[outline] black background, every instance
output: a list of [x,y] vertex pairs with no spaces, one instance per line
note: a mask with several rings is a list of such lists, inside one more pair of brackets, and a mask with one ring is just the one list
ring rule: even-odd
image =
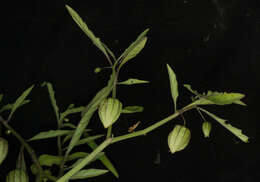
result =
[[[47,80],[54,85],[58,105],[62,111],[72,102],[78,106],[86,105],[99,89],[105,86],[110,72],[105,70],[99,74],[94,74],[93,70],[97,67],[109,66],[105,58],[73,21],[65,8],[65,4],[69,4],[87,23],[90,29],[104,42],[112,49],[117,57],[144,30],[150,27],[147,44],[141,53],[122,69],[120,81],[133,77],[151,81],[148,85],[124,86],[118,88],[118,98],[126,105],[144,105],[144,112],[129,116],[123,116],[114,128],[113,135],[119,135],[127,132],[127,128],[140,119],[140,128],[144,128],[168,116],[174,110],[172,102],[166,66],[166,62],[174,69],[180,86],[179,93],[178,108],[188,105],[190,94],[181,85],[185,83],[191,84],[193,88],[203,92],[208,90],[241,92],[246,94],[244,101],[249,106],[245,107],[236,105],[220,107],[208,107],[208,109],[223,118],[230,119],[233,125],[243,129],[244,133],[250,137],[250,144],[244,144],[213,120],[212,136],[208,139],[204,139],[201,130],[201,119],[195,111],[190,111],[184,114],[192,134],[191,142],[184,151],[170,155],[167,143],[167,136],[174,126],[173,121],[161,127],[144,137],[134,138],[111,146],[105,151],[121,174],[119,180],[108,174],[88,181],[128,181],[157,180],[183,182],[194,180],[223,182],[228,181],[259,181],[259,175],[257,171],[259,160],[259,119],[258,114],[259,110],[258,97],[260,86],[260,75],[258,71],[260,64],[260,17],[259,13],[260,5],[259,1],[229,0],[231,1],[217,0],[206,1],[200,0],[164,0],[151,2],[143,0],[121,1],[117,0],[105,1],[88,1],[84,0],[70,1],[13,1],[5,2],[2,6],[2,16],[0,89],[4,96],[4,104],[12,102],[27,88],[33,84],[37,84],[30,96],[31,102],[16,112],[10,124],[18,130],[25,138],[29,138],[38,133],[56,127],[55,117],[51,107],[46,89],[40,88],[40,83]],[[10,152],[7,159],[0,167],[0,180],[3,181],[7,172],[14,168],[16,156],[19,150],[17,141],[11,136],[5,136],[10,141]],[[55,140],[51,145],[45,141],[34,142],[33,145],[39,155],[47,152],[55,154]],[[96,129],[92,134],[104,132],[96,114],[89,127]],[[154,162],[160,152],[160,165]],[[177,118],[176,123],[182,123],[181,118]],[[93,167],[103,167],[100,163]]]

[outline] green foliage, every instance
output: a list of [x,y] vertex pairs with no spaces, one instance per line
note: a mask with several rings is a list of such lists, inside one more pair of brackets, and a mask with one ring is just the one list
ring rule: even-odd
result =
[[12,116],[18,107],[22,106],[21,105],[24,101],[31,91],[33,89],[34,85],[33,85],[30,87],[22,93],[23,94],[19,97],[18,98],[12,106],[11,111],[8,117],[8,120],[10,120]]
[[149,81],[136,79],[134,78],[130,78],[130,79],[120,82],[116,83],[119,85],[127,85],[140,84],[149,83]]
[[175,73],[174,72],[168,64],[167,63],[167,68],[169,77],[171,90],[171,94],[173,99],[175,111],[177,110],[177,99],[179,94],[178,91],[178,84]]
[[[31,101],[26,99],[34,86],[30,87],[21,94],[13,104],[7,104],[0,109],[0,114],[4,111],[11,110],[7,120],[0,116],[0,125],[4,127],[19,140],[21,144],[21,148],[17,157],[16,170],[8,174],[8,178],[17,172],[27,178],[26,162],[24,156],[24,151],[29,153],[33,162],[30,166],[31,172],[36,178],[36,182],[56,181],[57,182],[68,182],[69,180],[84,179],[95,177],[106,174],[110,171],[117,179],[119,175],[113,163],[103,151],[107,147],[114,143],[139,136],[142,136],[171,121],[181,115],[184,123],[185,124],[175,126],[168,136],[168,144],[171,152],[174,153],[182,150],[187,147],[191,138],[191,131],[186,126],[186,121],[183,115],[184,112],[195,108],[203,119],[202,131],[205,137],[209,137],[211,127],[211,123],[207,122],[202,113],[202,112],[214,119],[225,128],[245,143],[250,139],[241,130],[227,123],[225,119],[220,118],[204,109],[200,107],[207,105],[222,105],[236,104],[246,106],[241,100],[246,96],[244,94],[233,92],[229,93],[225,92],[208,91],[201,94],[192,89],[190,85],[186,84],[183,86],[193,94],[191,103],[182,108],[177,106],[177,102],[179,94],[177,78],[173,70],[168,63],[166,65],[170,83],[171,95],[175,110],[167,117],[143,129],[133,131],[139,125],[140,121],[128,128],[128,133],[118,136],[113,135],[112,125],[116,120],[120,120],[121,114],[130,114],[144,111],[144,107],[140,106],[128,106],[122,107],[122,104],[117,97],[117,86],[149,83],[149,81],[133,78],[119,82],[119,73],[121,68],[130,60],[136,57],[143,49],[147,42],[147,34],[149,29],[144,30],[131,45],[117,58],[108,46],[101,42],[88,27],[86,23],[81,18],[72,8],[66,5],[68,11],[76,23],[87,36],[91,39],[93,43],[105,56],[110,63],[110,67],[99,67],[95,69],[95,73],[99,73],[103,68],[107,68],[111,69],[111,73],[107,83],[92,99],[85,107],[70,104],[65,111],[60,111],[55,98],[55,93],[52,84],[46,81],[41,85],[47,87],[48,92],[51,104],[58,124],[56,129],[40,132],[26,141],[9,123],[16,109]],[[42,154],[41,151],[35,152],[31,145],[39,140],[57,138],[57,146],[58,154]],[[93,116],[97,111],[99,107],[100,120],[105,124],[106,140],[104,133],[100,134],[91,135],[92,130],[89,127],[89,122],[93,120]],[[5,158],[8,152],[7,148],[8,146],[7,140],[0,137],[2,142],[0,146],[4,150],[0,150],[0,165]],[[106,169],[94,169],[87,166],[96,160],[101,162]],[[76,122],[69,119],[71,114],[80,114],[80,120]],[[85,145],[89,146],[90,151],[86,152],[82,152],[80,147]],[[60,172],[54,172],[53,167],[58,167]],[[1,102],[4,94],[0,94],[0,100]],[[103,104],[110,99],[110,104]],[[109,120],[108,124],[106,123],[108,118]],[[112,58],[113,62],[109,59]]]

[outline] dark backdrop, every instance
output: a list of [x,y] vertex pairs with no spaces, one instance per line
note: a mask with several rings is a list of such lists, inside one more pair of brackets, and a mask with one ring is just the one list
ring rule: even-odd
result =
[[[258,106],[260,83],[259,63],[260,55],[260,3],[256,0],[245,1],[241,0],[214,0],[208,1],[196,0],[164,0],[152,2],[143,0],[121,1],[117,0],[107,1],[52,1],[46,1],[13,1],[5,2],[2,6],[2,15],[0,90],[5,94],[4,103],[13,102],[21,92],[32,84],[37,84],[30,96],[31,103],[18,110],[10,124],[23,134],[25,138],[31,137],[40,131],[44,131],[56,126],[55,118],[45,89],[40,88],[40,83],[47,81],[53,83],[56,93],[56,98],[61,110],[66,108],[68,104],[74,103],[78,106],[87,104],[97,91],[105,85],[109,72],[105,71],[97,75],[92,72],[98,66],[108,65],[103,55],[74,23],[64,6],[67,3],[80,14],[94,33],[114,51],[117,56],[146,28],[150,28],[147,44],[141,53],[123,68],[121,76],[122,80],[132,77],[149,80],[150,84],[119,88],[118,97],[126,105],[144,105],[144,112],[128,117],[123,117],[114,130],[115,135],[123,134],[135,121],[142,120],[141,129],[169,115],[173,109],[166,67],[166,63],[170,64],[177,75],[180,87],[179,107],[185,106],[189,100],[189,93],[180,86],[185,83],[189,83],[196,89],[202,92],[208,90],[244,92],[246,97],[243,101],[247,103],[247,107],[234,105],[225,107],[209,107],[209,111],[213,111],[221,117],[230,119],[235,126],[242,129],[250,138],[250,144],[244,144],[217,123],[213,122],[212,138],[204,139],[201,132],[201,120],[193,110],[184,114],[187,121],[187,126],[192,130],[192,138],[188,147],[184,151],[171,155],[167,146],[167,136],[173,126],[172,122],[145,136],[112,145],[106,151],[120,173],[120,178],[116,179],[110,174],[88,181],[126,181],[157,180],[183,182],[194,180],[223,182],[224,181],[259,181],[259,175],[257,171],[259,160],[259,138]],[[10,155],[0,168],[0,178],[3,182],[5,174],[14,167],[15,156],[18,152],[18,142],[11,136],[7,136],[10,142]],[[33,143],[38,154],[46,152],[55,152],[55,148],[43,141]],[[89,124],[99,132],[103,132],[101,124],[97,122]],[[179,117],[176,122],[183,123]]]

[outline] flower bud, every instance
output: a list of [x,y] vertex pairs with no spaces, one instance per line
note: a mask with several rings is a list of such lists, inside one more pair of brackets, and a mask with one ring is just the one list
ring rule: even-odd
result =
[[29,182],[28,176],[23,170],[19,170],[18,169],[14,170],[10,172],[9,173],[6,178],[6,182]]
[[210,134],[211,130],[211,123],[206,121],[204,122],[203,122],[202,126],[202,130],[205,138],[208,138]]
[[5,139],[1,137],[0,138],[0,164],[3,162],[6,157],[8,153],[8,141]]
[[188,144],[190,140],[191,136],[190,130],[184,126],[178,125],[176,125],[173,130],[169,133],[168,140],[168,145],[170,149],[171,153],[175,153],[175,152],[183,150]]
[[115,122],[119,117],[121,113],[122,109],[122,104],[119,100],[112,98],[108,98],[104,100],[103,100],[100,105],[98,111],[99,117],[105,128],[107,128]]

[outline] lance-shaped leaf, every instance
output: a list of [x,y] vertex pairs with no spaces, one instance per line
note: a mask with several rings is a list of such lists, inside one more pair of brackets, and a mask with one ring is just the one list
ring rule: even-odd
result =
[[125,57],[122,57],[122,60],[119,62],[121,62],[119,68],[119,69],[127,62],[131,59],[137,56],[141,51],[144,47],[146,43],[147,39],[147,37],[144,37],[138,41],[133,45],[135,46],[131,46],[130,44],[130,49],[128,49],[129,51],[130,52],[126,51],[128,52]]
[[[41,166],[47,166],[51,167],[53,165],[60,165],[63,159],[63,157],[61,156],[52,155],[46,154],[42,154],[38,159],[39,162]],[[69,156],[67,160],[69,161],[74,160],[76,159],[85,157],[89,155],[89,153],[83,152],[76,152],[70,155]]]
[[4,94],[0,94],[0,103],[2,101],[3,95]]
[[[86,156],[81,157],[76,160],[76,162],[75,162],[71,165],[67,167],[66,166],[66,170],[73,168],[78,165],[78,164],[82,162],[83,159],[84,161],[84,158],[88,155],[84,155]],[[104,154],[104,152],[101,152],[97,154],[87,165],[88,165],[93,162],[97,160],[101,160],[100,159]],[[71,156],[70,154],[69,158]]]
[[[103,135],[99,134],[101,135],[90,136],[80,140],[78,142],[75,146],[77,146],[85,144],[90,141],[98,139],[104,136],[105,135]],[[67,147],[65,148],[64,149],[64,150],[68,148]]]
[[226,122],[227,120],[220,118],[217,116],[201,108],[199,108],[200,110],[204,112],[217,121],[224,127],[227,129],[241,140],[246,143],[248,143],[248,141],[249,137],[248,137],[242,133],[242,130],[232,126],[231,124],[227,124]]
[[240,93],[235,93],[219,92],[214,92],[208,91],[207,96],[206,94],[206,99],[207,99],[213,102],[214,104],[219,105],[225,105],[234,103],[236,104],[243,103],[243,102],[239,100],[245,97],[245,95]]
[[127,85],[140,84],[149,83],[149,81],[136,79],[134,78],[130,78],[130,79],[120,82],[116,83],[119,85]]
[[62,122],[68,115],[81,112],[86,108],[82,106],[80,107],[67,109],[67,110],[60,114],[60,123],[62,123]]
[[144,47],[147,40],[147,39],[146,35],[149,30],[150,29],[146,29],[146,30],[142,32],[132,44],[125,50],[117,60],[115,64],[121,63],[120,64],[119,69],[129,60],[136,56],[143,48]]
[[175,110],[176,112],[177,108],[177,99],[179,94],[178,93],[178,84],[175,73],[174,72],[171,67],[167,64],[167,68],[170,82],[171,94],[173,99]]
[[[114,176],[118,178],[119,176],[119,175],[116,169],[112,163],[106,155],[104,155],[99,158],[100,160],[105,166]],[[96,141],[90,141],[86,143],[90,146],[90,149],[91,147],[93,151],[94,150],[99,146],[94,142]]]
[[48,82],[44,82],[40,85],[43,87],[43,86],[47,86],[48,92],[49,92],[49,96],[51,101],[52,106],[54,110],[57,122],[58,122],[58,123],[60,127],[61,123],[59,123],[59,109],[56,102],[54,89],[53,88],[52,84]]
[[122,109],[122,113],[130,113],[143,112],[144,108],[145,107],[139,106],[127,106]]
[[13,114],[16,110],[23,102],[29,94],[33,88],[34,86],[33,84],[32,86],[25,90],[22,94],[15,102],[12,107],[11,111],[8,117],[8,120],[10,120]]
[[78,164],[72,169],[68,171],[65,175],[58,179],[56,182],[66,182],[68,180],[74,175],[87,165],[101,152],[112,142],[112,138],[109,138],[107,139],[103,142],[92,152],[86,157]]
[[70,134],[74,132],[75,131],[69,130],[51,130],[49,131],[41,132],[36,135],[28,140],[29,141],[44,139],[56,137]]
[[116,58],[114,54],[108,47],[105,43],[102,42],[102,44],[103,46],[113,59],[115,62],[116,60]]
[[110,79],[108,82],[107,86],[97,93],[96,95],[82,112],[82,117],[74,133],[70,142],[67,150],[65,154],[65,159],[66,159],[68,155],[73,148],[78,142],[81,136],[88,124],[92,116],[97,109],[100,103],[109,95],[112,90],[114,82],[115,77],[115,73],[113,71],[110,78]]
[[85,179],[98,176],[102,175],[108,172],[108,170],[98,169],[84,169],[82,170],[81,170],[71,177],[70,180],[83,179]]
[[[0,113],[6,110],[11,110],[13,108],[14,104],[9,104],[5,105],[1,108]],[[30,102],[30,100],[24,100],[19,106],[18,108]]]
[[184,84],[183,86],[192,93],[197,96],[201,96],[200,95],[197,91],[192,89],[191,87],[192,86],[188,84]]
[[95,36],[93,32],[89,29],[87,25],[81,18],[76,11],[73,10],[70,6],[66,5],[66,7],[68,11],[72,17],[73,19],[81,29],[92,41],[95,46],[101,50],[109,61],[111,65],[112,65],[112,64],[108,55],[106,51],[106,49],[103,44],[100,40],[100,39]]

